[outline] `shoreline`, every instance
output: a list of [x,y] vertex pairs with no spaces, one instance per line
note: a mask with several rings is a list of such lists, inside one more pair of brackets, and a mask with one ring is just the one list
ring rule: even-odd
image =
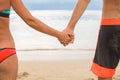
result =
[[28,60],[33,61],[47,61],[51,60],[49,61],[54,60],[77,60],[81,59],[79,60],[84,59],[93,59],[94,55],[94,50],[90,51],[75,50],[74,51],[70,50],[72,51],[66,50],[57,50],[59,51],[55,50],[47,50],[49,51],[43,50],[44,51],[39,50],[37,51],[17,51],[18,59],[21,60],[26,61],[26,60],[30,61]]

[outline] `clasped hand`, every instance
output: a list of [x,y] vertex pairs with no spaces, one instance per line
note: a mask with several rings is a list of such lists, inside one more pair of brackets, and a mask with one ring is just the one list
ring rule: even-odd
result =
[[62,45],[67,46],[69,44],[74,42],[74,34],[73,30],[72,30],[68,28],[67,28],[63,30],[60,35],[58,39]]

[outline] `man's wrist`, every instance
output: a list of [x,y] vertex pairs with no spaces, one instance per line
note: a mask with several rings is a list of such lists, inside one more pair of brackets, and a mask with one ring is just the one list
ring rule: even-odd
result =
[[66,27],[69,28],[67,29],[74,30],[75,26],[75,25],[72,24],[71,26],[70,24]]

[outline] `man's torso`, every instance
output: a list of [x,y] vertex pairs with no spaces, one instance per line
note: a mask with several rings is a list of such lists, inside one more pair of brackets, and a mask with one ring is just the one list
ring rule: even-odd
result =
[[103,11],[102,18],[105,19],[115,19],[113,18],[117,19],[115,18],[120,18],[120,0],[103,0]]

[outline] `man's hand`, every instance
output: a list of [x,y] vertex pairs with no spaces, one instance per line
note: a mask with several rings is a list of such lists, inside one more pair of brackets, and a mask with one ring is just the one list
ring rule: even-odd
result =
[[71,39],[69,43],[74,43],[74,39],[75,39],[74,35],[74,31],[71,29],[67,28],[62,31],[69,35],[70,39]]

